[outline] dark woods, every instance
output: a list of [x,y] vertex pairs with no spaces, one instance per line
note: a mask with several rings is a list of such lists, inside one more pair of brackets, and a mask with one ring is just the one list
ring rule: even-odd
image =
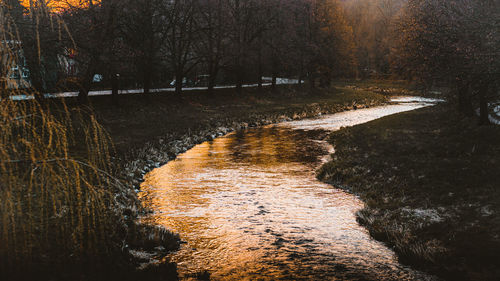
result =
[[[202,84],[212,90],[216,84],[236,84],[239,90],[244,83],[262,83],[262,76],[269,76],[274,87],[278,76],[308,78],[313,81],[322,77],[330,79],[343,73],[351,73],[354,60],[351,41],[352,33],[339,3],[335,1],[315,1],[297,0],[289,1],[267,0],[187,0],[177,1],[155,0],[104,0],[100,1],[60,1],[64,8],[53,9],[49,13],[45,1],[30,1],[31,7],[25,9],[14,0],[10,6],[11,14],[20,14],[14,20],[18,28],[31,76],[32,85],[39,93],[63,89],[78,89],[83,101],[92,87],[142,87],[147,94],[152,87],[173,86],[179,94],[182,87],[197,82],[195,78],[204,77]],[[102,77],[102,82],[94,85]],[[117,84],[114,79],[121,79]]]
[[457,99],[460,112],[467,116],[473,116],[476,107],[480,109],[480,122],[484,124],[489,123],[488,116],[488,103],[498,98],[498,90],[500,79],[500,2],[495,0],[478,1],[460,0],[447,1],[441,0],[410,0],[408,6],[402,16],[397,29],[398,40],[393,57],[395,70],[410,77],[417,77],[429,84],[436,83],[444,83],[452,89],[453,93],[452,97]]
[[22,7],[18,0],[5,1],[10,19],[17,28],[29,71],[32,87],[39,93],[64,89],[79,90],[81,101],[85,100],[91,88],[113,88],[113,93],[118,93],[118,88],[143,88],[145,93],[149,93],[151,88],[174,87],[178,94],[184,86],[206,86],[212,94],[215,85],[235,84],[240,91],[244,83],[255,83],[261,86],[265,76],[274,88],[278,77],[285,77],[308,81],[311,87],[326,86],[336,77],[376,77],[393,78],[398,76],[419,81],[430,88],[434,85],[443,85],[453,90],[453,95],[464,115],[471,116],[475,108],[482,108],[481,121],[487,123],[487,105],[498,92],[499,62],[499,2],[494,0],[484,1],[460,0],[447,1],[415,0],[355,0],[345,1],[323,0],[135,0],[27,1],[31,7]]

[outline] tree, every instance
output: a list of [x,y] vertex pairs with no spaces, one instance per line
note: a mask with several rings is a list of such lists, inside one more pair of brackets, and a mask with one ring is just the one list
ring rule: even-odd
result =
[[357,73],[363,77],[372,73],[378,73],[387,74],[391,71],[389,58],[391,49],[394,41],[392,36],[394,24],[399,14],[404,6],[405,0],[352,0],[342,2],[346,11],[346,16],[349,24],[352,28],[355,43],[356,57],[358,65]]
[[229,27],[228,37],[230,41],[230,50],[231,70],[234,72],[236,83],[237,92],[241,92],[246,69],[246,58],[250,58],[251,48],[256,40],[262,33],[265,30],[266,26],[259,23],[258,16],[261,11],[260,8],[259,1],[255,0],[226,0],[229,12],[227,23]]
[[342,8],[337,1],[321,0],[309,0],[302,3],[304,14],[300,19],[298,35],[298,40],[300,52],[301,63],[307,74],[311,88],[315,87],[317,78],[321,77],[322,86],[328,86],[333,77],[339,75],[351,72],[352,67],[355,63],[354,56],[354,46],[352,38],[352,30],[346,21]]
[[293,17],[291,13],[291,6],[285,1],[275,0],[261,2],[261,12],[258,18],[259,24],[265,27],[262,31],[259,36],[257,48],[258,52],[259,85],[262,86],[263,66],[263,59],[268,62],[268,66],[271,76],[272,89],[275,89],[279,73],[285,70],[287,59],[294,60],[293,58],[286,55],[290,50],[291,43],[290,39],[293,32]]
[[175,92],[181,95],[184,78],[200,61],[198,55],[194,52],[195,40],[197,40],[198,28],[195,15],[195,0],[177,0],[169,3],[167,7],[166,20],[165,24],[168,28],[166,32],[164,51],[167,61],[172,68],[175,75]]
[[225,4],[224,0],[207,0],[198,2],[197,8],[197,21],[199,32],[199,40],[197,40],[196,51],[201,59],[206,68],[209,75],[208,88],[208,92],[212,94],[219,73],[221,69],[227,62],[225,61],[228,45],[226,38],[228,31],[225,22],[227,15],[227,7]]
[[0,2],[0,35],[1,33],[0,42],[0,88],[0,97],[3,98],[7,95],[7,90],[9,82],[9,78],[12,73],[12,70],[15,65],[21,65],[22,67],[20,52],[22,50],[22,46],[17,35],[16,29],[16,25],[22,21],[24,8],[20,4],[18,0],[8,0],[10,1]]
[[149,93],[151,86],[151,80],[159,66],[160,52],[165,40],[168,27],[165,25],[164,18],[167,6],[164,0],[127,0],[121,17],[120,34],[126,44],[130,49],[130,54],[142,78],[142,82],[145,94]]
[[99,1],[91,0],[85,0],[84,4],[70,5],[63,11],[64,18],[71,31],[71,37],[74,41],[76,45],[76,54],[75,58],[79,65],[79,92],[78,99],[82,102],[86,101],[91,87],[94,75],[98,73],[102,74],[106,67],[112,66],[113,59],[117,57],[117,49],[113,47],[117,43],[118,19],[123,2],[116,0],[103,0]]
[[51,7],[47,6],[50,1],[44,0],[33,0],[29,2],[28,12],[29,11],[28,17],[24,17],[18,18],[17,25],[19,29],[19,33],[28,67],[30,71],[30,77],[37,99],[42,99],[45,92],[55,88],[58,78],[57,74],[59,66],[58,58],[58,54],[61,54],[65,43],[62,35],[67,33],[66,26],[60,15],[52,12]]
[[480,124],[488,124],[488,102],[497,92],[500,69],[499,31],[500,27],[500,2],[492,0],[483,1],[461,0],[452,0],[448,1],[440,0],[411,0],[403,17],[398,30],[401,36],[395,51],[396,62],[395,67],[402,73],[428,81],[433,80],[447,81],[450,87],[455,88],[454,96],[458,98],[459,110],[465,115],[470,117],[473,113],[473,101],[478,100],[480,111]]

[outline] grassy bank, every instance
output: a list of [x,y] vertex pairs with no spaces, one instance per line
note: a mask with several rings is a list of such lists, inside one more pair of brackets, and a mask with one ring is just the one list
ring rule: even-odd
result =
[[373,91],[355,90],[342,86],[316,90],[311,92],[307,87],[289,86],[279,86],[274,92],[268,87],[262,89],[254,88],[243,89],[243,93],[238,93],[233,89],[219,89],[212,96],[203,91],[188,91],[179,96],[170,92],[148,94],[135,94],[119,96],[116,102],[109,96],[101,96],[91,97],[90,103],[100,123],[107,129],[113,140],[119,154],[126,154],[132,148],[139,147],[157,137],[163,136],[173,132],[184,133],[193,132],[203,128],[227,125],[228,120],[238,123],[246,123],[250,126],[261,117],[266,119],[291,118],[300,118],[326,112],[335,111],[355,105],[373,105],[384,101],[384,97]]
[[282,86],[274,91],[269,88],[259,89],[244,89],[242,93],[238,93],[233,89],[217,90],[212,96],[203,91],[187,91],[180,97],[172,93],[161,93],[146,95],[141,94],[120,96],[116,102],[110,96],[94,97],[90,100],[90,104],[98,120],[109,133],[116,149],[117,172],[122,174],[123,178],[137,187],[145,173],[173,159],[179,154],[197,144],[235,130],[289,120],[318,116],[319,114],[332,113],[361,107],[378,105],[386,102],[386,96],[375,92],[341,86],[312,91],[308,87]]
[[367,206],[357,214],[359,221],[368,228],[373,237],[386,242],[395,249],[402,262],[422,268],[449,280],[498,280],[500,276],[500,220],[498,216],[500,209],[500,145],[500,127],[489,126],[477,127],[477,120],[460,119],[447,104],[399,114],[353,127],[343,129],[330,135],[330,141],[336,148],[333,160],[322,167],[318,175],[320,179],[358,194]]

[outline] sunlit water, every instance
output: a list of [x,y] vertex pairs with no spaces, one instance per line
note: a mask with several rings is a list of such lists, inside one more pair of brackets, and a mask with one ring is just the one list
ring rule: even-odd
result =
[[178,263],[180,277],[187,278],[196,272],[208,270],[213,280],[426,280],[432,278],[399,264],[394,253],[383,244],[372,239],[366,230],[356,222],[355,213],[364,206],[362,201],[350,194],[315,179],[315,171],[329,151],[323,139],[327,134],[325,130],[332,130],[369,121],[387,115],[414,109],[428,105],[423,103],[409,103],[354,111],[324,116],[320,118],[291,122],[236,132],[196,146],[161,168],[156,169],[147,175],[142,186],[141,198],[146,206],[155,212],[143,219],[154,224],[159,224],[180,234],[185,243],[178,252],[171,255],[169,259]]

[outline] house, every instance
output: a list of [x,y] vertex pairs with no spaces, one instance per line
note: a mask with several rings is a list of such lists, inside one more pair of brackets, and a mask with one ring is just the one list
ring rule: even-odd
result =
[[[2,41],[2,48],[4,51],[0,53],[1,61],[4,71],[0,71],[0,80],[5,81],[8,89],[21,89],[30,88],[32,85],[30,78],[30,73],[25,56],[24,55],[21,41],[14,41]],[[44,80],[47,85],[50,89],[69,79],[75,78],[78,74],[78,70],[77,63],[75,59],[76,51],[72,49],[67,49],[61,54],[57,54],[55,58],[45,59],[45,65],[46,69]]]
[[31,87],[30,77],[29,72],[26,61],[21,46],[21,42],[12,40],[6,41],[5,40],[1,42],[3,50],[1,59],[2,67],[3,71],[0,73],[2,77],[0,79],[4,81],[8,89],[12,89],[27,88]]

